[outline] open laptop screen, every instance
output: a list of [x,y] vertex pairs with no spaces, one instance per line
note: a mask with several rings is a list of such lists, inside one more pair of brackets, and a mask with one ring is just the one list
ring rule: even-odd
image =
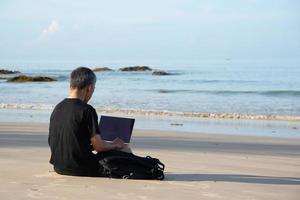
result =
[[107,116],[101,116],[99,126],[100,134],[102,139],[108,141],[112,141],[118,137],[118,138],[122,139],[125,143],[129,143],[130,141],[135,119]]

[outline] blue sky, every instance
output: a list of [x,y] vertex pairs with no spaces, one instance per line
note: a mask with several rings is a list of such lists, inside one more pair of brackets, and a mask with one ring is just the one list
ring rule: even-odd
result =
[[235,59],[300,59],[300,1],[296,0],[206,0],[153,0],[149,1],[135,0],[113,0],[109,1],[95,0],[76,1],[72,0],[0,0],[0,60],[109,60],[166,60],[179,59],[183,60],[222,59],[230,58]]

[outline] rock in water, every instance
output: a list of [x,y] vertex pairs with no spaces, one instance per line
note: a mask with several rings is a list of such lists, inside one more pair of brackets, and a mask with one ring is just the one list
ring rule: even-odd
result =
[[8,79],[7,82],[47,82],[56,81],[55,79],[48,77],[38,76],[34,77],[22,75],[21,76],[13,77]]
[[121,71],[152,71],[152,69],[150,67],[146,66],[133,66],[131,67],[126,67],[118,69]]
[[152,74],[152,75],[159,76],[169,75],[173,75],[173,74],[163,71],[154,71]]
[[113,71],[113,70],[107,67],[99,67],[92,70],[95,72],[102,72],[109,71]]
[[18,71],[14,71],[2,69],[0,69],[0,74],[12,74],[21,73]]

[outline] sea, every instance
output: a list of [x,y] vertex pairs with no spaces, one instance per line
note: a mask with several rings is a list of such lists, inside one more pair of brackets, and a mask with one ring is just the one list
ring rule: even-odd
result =
[[[149,61],[145,60],[105,61],[101,60],[85,61],[55,61],[51,60],[33,61],[26,61],[4,60],[0,61],[0,69],[19,70],[22,75],[37,76],[48,76],[58,80],[54,82],[10,83],[0,79],[0,105],[1,121],[5,120],[7,116],[23,121],[20,112],[27,113],[47,113],[44,121],[48,121],[48,116],[54,106],[69,94],[69,76],[71,71],[77,67],[84,66],[92,69],[98,67],[108,67],[114,70],[109,72],[96,72],[97,80],[95,91],[93,96],[89,103],[102,112],[109,113],[122,112],[126,114],[135,113],[143,117],[153,115],[160,121],[161,115],[167,115],[171,117],[182,116],[192,116],[190,121],[195,120],[196,116],[204,113],[222,115],[225,121],[227,114],[259,116],[288,116],[292,119],[299,119],[300,115],[300,60],[236,60],[228,58],[223,60],[170,60]],[[155,76],[150,72],[122,72],[117,69],[129,66],[148,66],[154,70],[161,70],[174,74],[166,76]],[[298,132],[299,120],[290,126],[293,131]],[[183,123],[173,123],[175,128],[181,128]],[[2,77],[17,76],[13,75],[0,75]],[[19,116],[13,115],[17,111]]]

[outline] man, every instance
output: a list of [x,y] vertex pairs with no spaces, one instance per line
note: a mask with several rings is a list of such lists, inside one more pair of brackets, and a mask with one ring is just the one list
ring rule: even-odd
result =
[[111,150],[131,151],[129,147],[125,145],[121,139],[117,138],[111,143],[106,142],[101,139],[98,127],[98,117],[96,111],[91,105],[87,104],[93,94],[95,88],[96,76],[92,70],[82,67],[80,67],[72,71],[70,78],[70,95],[59,103],[54,109],[51,115],[50,121],[48,142],[51,150],[51,154],[50,163],[54,165],[54,169],[57,173],[66,175],[87,176],[101,176],[99,164],[97,159],[97,155],[92,152],[94,150],[99,153]]

